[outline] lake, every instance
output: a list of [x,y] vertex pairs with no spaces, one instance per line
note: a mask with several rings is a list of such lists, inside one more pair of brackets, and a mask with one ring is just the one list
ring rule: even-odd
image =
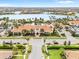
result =
[[[32,18],[36,18],[34,17],[40,18],[40,17],[48,20],[49,18],[49,16],[55,16],[57,18],[66,18],[68,16],[66,15],[61,15],[49,14],[20,14],[22,15],[16,14],[18,15],[0,15],[0,18],[7,17],[9,17],[9,19],[23,19]],[[69,16],[72,18],[74,18],[74,16]]]

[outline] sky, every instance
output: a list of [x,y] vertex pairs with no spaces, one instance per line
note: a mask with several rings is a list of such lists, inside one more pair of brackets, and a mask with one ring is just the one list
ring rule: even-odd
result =
[[0,7],[79,7],[79,1],[77,0],[0,0]]

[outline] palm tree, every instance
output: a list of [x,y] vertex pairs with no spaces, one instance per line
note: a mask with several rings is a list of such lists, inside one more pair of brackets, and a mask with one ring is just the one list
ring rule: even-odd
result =
[[28,23],[32,23],[32,20],[30,18]]
[[40,23],[44,23],[44,19],[40,17],[39,21]]
[[8,27],[9,17],[4,17],[3,20],[6,21],[3,25],[4,29],[8,30],[7,29]]
[[26,36],[25,35],[30,33],[30,31],[28,30],[22,30],[22,34],[21,32],[22,36]]
[[38,21],[38,19],[36,17],[34,21],[35,25],[37,25]]
[[4,23],[3,27],[5,27],[3,28],[7,30],[8,26],[8,25],[7,21],[6,23]]
[[69,19],[67,18],[60,19],[60,18],[55,21],[56,22],[61,23],[66,25],[67,24],[68,24]]
[[34,30],[32,28],[30,31],[31,36],[32,35],[34,35]]
[[23,26],[25,23],[26,25],[26,20],[24,18],[22,21]]
[[[19,25],[16,21],[13,21],[13,27],[14,27],[18,29]],[[13,31],[13,35],[14,37],[14,33]]]
[[22,36],[25,36],[27,32],[26,30],[22,30],[22,34],[21,32]]

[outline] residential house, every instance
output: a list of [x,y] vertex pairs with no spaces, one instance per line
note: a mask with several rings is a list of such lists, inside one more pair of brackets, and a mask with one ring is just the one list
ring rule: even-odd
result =
[[71,30],[75,32],[75,34],[79,35],[79,20],[72,20],[68,22],[71,27]]
[[10,31],[12,32],[16,32],[14,33],[18,32],[22,32],[24,30],[29,30],[27,31],[33,30],[35,34],[35,37],[37,35],[41,36],[39,35],[44,32],[49,32],[49,33],[53,32],[54,28],[54,27],[51,23],[50,25],[48,24],[37,25],[31,24],[26,24],[24,25],[17,27],[19,28],[14,28]]

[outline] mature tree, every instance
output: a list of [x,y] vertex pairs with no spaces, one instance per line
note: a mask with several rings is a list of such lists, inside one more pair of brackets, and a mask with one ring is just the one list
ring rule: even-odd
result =
[[3,29],[8,29],[8,23],[6,23],[8,22],[4,23],[3,27],[5,28]]
[[35,25],[37,25],[39,21],[36,17],[34,21]]
[[69,19],[68,18],[64,18],[60,19],[60,18],[54,21],[60,23],[67,25],[65,24],[68,24]]
[[27,32],[26,30],[22,30],[22,35],[25,36]]
[[34,30],[32,29],[31,28],[30,33],[33,37],[34,35]]
[[22,23],[23,25],[26,24],[26,20],[24,19],[22,19]]
[[8,29],[8,27],[9,17],[5,17],[2,19],[6,22],[3,24],[4,29]]
[[[13,27],[17,28],[18,30],[19,25],[15,19],[13,22]],[[14,37],[14,33],[13,31],[13,35]],[[19,33],[18,32],[18,34],[19,34]]]
[[18,28],[19,24],[15,21],[14,20],[13,25],[14,27]]
[[39,22],[40,23],[44,23],[44,19],[40,17]]
[[22,34],[24,37],[27,33],[29,36],[30,31],[28,30],[22,30]]

